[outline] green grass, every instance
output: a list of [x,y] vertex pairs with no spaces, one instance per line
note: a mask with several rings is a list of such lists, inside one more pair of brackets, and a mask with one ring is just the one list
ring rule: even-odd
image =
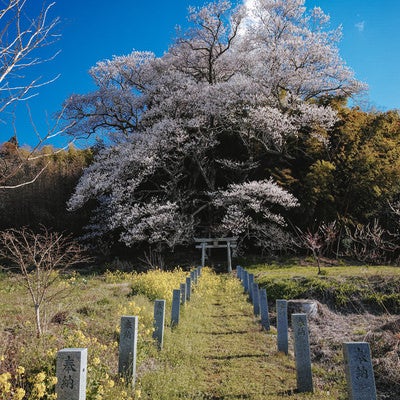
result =
[[223,275],[217,276],[213,274],[203,278],[194,294],[193,299],[185,308],[179,326],[172,332],[167,333],[165,347],[158,360],[158,367],[142,376],[140,380],[142,399],[149,399],[264,399],[278,399],[287,397],[293,399],[338,399],[343,389],[343,381],[323,383],[324,373],[316,372],[317,389],[314,394],[295,394],[295,371],[293,358],[276,352],[276,331],[268,333],[260,329],[259,321],[254,318],[251,306],[236,279]]
[[349,311],[353,312],[368,311],[376,313],[400,313],[400,268],[384,266],[345,266],[323,267],[324,275],[318,275],[315,266],[283,265],[254,265],[247,268],[250,272],[254,274],[258,283],[267,290],[269,300],[273,302],[277,299],[288,299],[309,298],[318,300],[338,311]]

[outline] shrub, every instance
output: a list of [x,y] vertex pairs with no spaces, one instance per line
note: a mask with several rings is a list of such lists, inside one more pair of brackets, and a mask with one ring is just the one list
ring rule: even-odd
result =
[[163,299],[170,303],[172,302],[172,295],[173,289],[179,289],[180,283],[184,283],[188,273],[178,268],[173,271],[152,270],[145,273],[141,273],[134,276],[132,280],[132,294],[135,295],[141,294],[145,296],[150,300]]

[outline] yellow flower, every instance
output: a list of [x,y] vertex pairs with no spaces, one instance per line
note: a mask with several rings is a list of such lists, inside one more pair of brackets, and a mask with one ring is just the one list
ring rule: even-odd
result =
[[33,389],[32,393],[39,399],[43,398],[45,394],[46,390],[46,387],[44,383],[42,382],[38,383],[35,383]]
[[114,387],[115,383],[112,379],[108,379],[106,383],[108,388],[110,388]]
[[15,400],[22,400],[24,397],[26,392],[25,391],[23,388],[17,388],[15,391],[12,399]]
[[140,399],[141,397],[141,391],[142,390],[138,389],[136,390],[135,391],[135,399]]
[[8,372],[6,372],[0,375],[0,382],[9,381],[7,380],[11,379],[11,374]]
[[19,375],[21,375],[25,373],[25,368],[22,366],[18,366],[16,369],[16,373]]
[[59,379],[55,376],[51,377],[49,380],[49,384],[52,385],[56,385],[58,380]]
[[0,358],[0,362],[4,361],[5,360],[5,356],[3,355],[1,355]]
[[57,352],[57,349],[53,348],[50,349],[46,351],[46,355],[49,357],[55,357]]
[[92,361],[92,365],[96,366],[100,364],[100,358],[98,357],[94,357],[94,359]]
[[36,376],[35,381],[38,383],[40,383],[44,381],[46,377],[45,371],[44,373],[43,371],[39,373]]
[[75,338],[80,341],[84,342],[86,340],[86,336],[84,334],[81,330],[79,330],[75,332]]
[[104,394],[104,387],[101,385],[99,385],[97,390],[97,394],[101,396]]
[[10,384],[11,374],[8,372],[7,372],[0,375],[0,392],[5,393],[9,393],[11,390],[11,382]]

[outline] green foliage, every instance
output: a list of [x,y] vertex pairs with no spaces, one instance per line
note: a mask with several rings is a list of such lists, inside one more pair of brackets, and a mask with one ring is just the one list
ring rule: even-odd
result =
[[[318,300],[336,310],[353,312],[367,309],[373,312],[386,312],[397,313],[400,309],[400,279],[396,275],[387,277],[379,273],[384,267],[373,269],[371,273],[359,272],[360,268],[345,266],[325,269],[325,275],[310,274],[310,267],[286,266],[282,269],[269,267],[263,270],[263,266],[258,266],[256,275],[258,283],[267,290],[269,301],[273,303],[278,299],[294,299],[305,298]],[[396,269],[392,269],[393,273],[397,274]]]
[[332,208],[335,202],[333,191],[335,183],[335,173],[336,167],[332,162],[325,160],[321,160],[317,160],[309,167],[309,171],[306,175],[304,181],[304,187],[309,193],[308,206],[315,207],[321,203],[325,204],[325,215],[327,216],[333,213]]
[[400,164],[400,118],[398,113],[392,112],[373,114],[368,114],[355,109],[352,110],[343,110],[341,114],[342,122],[333,134],[331,141],[335,150],[332,155],[337,170],[336,181],[336,197],[340,202],[339,214],[346,215],[346,209],[350,210],[349,214],[356,220],[363,222],[374,217],[379,216],[386,204],[395,194],[399,192]]
[[322,221],[328,222],[340,218],[359,223],[366,223],[376,218],[386,216],[388,209],[388,203],[400,193],[400,114],[395,111],[381,112],[364,112],[357,108],[350,109],[341,102],[330,98],[329,103],[337,109],[339,120],[332,131],[321,132],[319,136],[311,135],[304,131],[302,139],[292,143],[289,150],[292,158],[284,161],[275,160],[274,173],[279,183],[292,192],[300,201],[301,207],[293,212],[292,218],[303,228],[310,228]]
[[400,314],[400,293],[392,293],[388,294],[382,293],[378,293],[374,292],[366,295],[364,301],[368,304],[374,307],[379,306],[383,309],[392,314]]
[[299,298],[304,297],[305,291],[303,287],[296,280],[280,279],[263,279],[257,278],[258,281],[261,287],[266,288],[268,295],[268,300],[274,302],[278,299],[295,299]]

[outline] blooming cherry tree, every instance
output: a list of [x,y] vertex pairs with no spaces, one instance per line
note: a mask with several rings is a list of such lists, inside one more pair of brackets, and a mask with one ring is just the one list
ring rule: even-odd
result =
[[227,189],[213,193],[213,204],[217,207],[221,208],[225,211],[219,226],[219,230],[227,234],[231,233],[242,240],[249,239],[253,239],[255,243],[265,249],[281,249],[288,245],[291,240],[278,228],[286,226],[284,219],[280,214],[273,211],[273,208],[277,206],[287,209],[297,206],[298,202],[293,196],[281,188],[270,179],[269,180],[255,181],[228,185]]
[[297,200],[271,180],[264,166],[272,154],[287,157],[287,139],[303,140],[304,135],[318,136],[320,131],[332,127],[336,120],[336,114],[330,107],[318,105],[318,98],[327,95],[347,96],[362,89],[362,85],[354,79],[353,74],[339,56],[337,46],[341,30],[327,30],[328,17],[318,8],[307,13],[303,0],[254,0],[252,8],[242,6],[233,9],[229,1],[222,0],[202,7],[189,9],[190,29],[180,33],[176,41],[161,58],[147,52],[136,52],[97,63],[90,72],[98,88],[94,93],[70,96],[65,105],[69,122],[75,121],[69,133],[76,135],[99,135],[107,142],[99,152],[94,162],[84,173],[69,204],[72,210],[95,198],[98,205],[91,228],[91,235],[104,235],[118,231],[120,241],[129,246],[142,242],[172,248],[178,244],[188,243],[195,234],[207,232],[239,235],[244,239],[252,238],[261,247],[278,248],[284,242],[282,210],[297,206]]

